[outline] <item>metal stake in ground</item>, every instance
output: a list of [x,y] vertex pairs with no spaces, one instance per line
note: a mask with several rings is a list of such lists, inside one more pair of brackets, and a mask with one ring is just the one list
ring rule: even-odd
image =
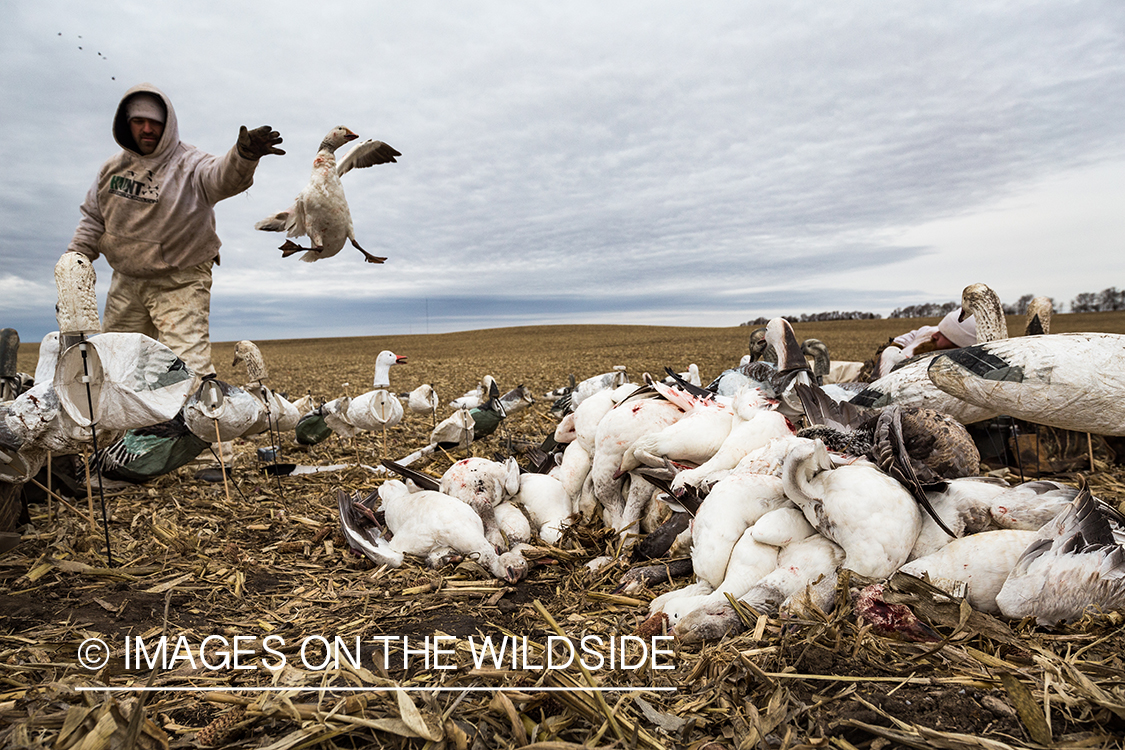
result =
[[[93,420],[94,410],[88,359],[88,344],[84,336],[78,344],[83,364],[83,371],[82,382],[84,383],[87,397],[87,404],[91,419],[90,428],[91,432],[93,455],[97,456],[98,448],[96,424]],[[107,567],[114,567],[111,549],[110,537],[108,527],[108,518],[105,501],[102,475],[100,471],[100,465],[95,461],[95,471],[97,475],[100,502],[106,546]],[[89,484],[89,462],[87,462],[87,480]]]

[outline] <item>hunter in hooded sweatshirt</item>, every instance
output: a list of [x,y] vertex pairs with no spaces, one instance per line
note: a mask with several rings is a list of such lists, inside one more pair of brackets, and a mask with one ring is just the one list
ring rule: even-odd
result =
[[114,271],[103,317],[104,331],[141,332],[167,345],[198,375],[212,374],[209,315],[212,266],[219,262],[219,242],[213,205],[250,188],[260,156],[285,153],[275,146],[283,140],[268,125],[252,130],[242,127],[236,145],[223,156],[212,156],[180,140],[176,115],[169,98],[153,85],[141,84],[127,91],[114,114],[112,133],[122,151],[104,163],[81,208],[82,217],[68,249],[94,259],[103,254]]

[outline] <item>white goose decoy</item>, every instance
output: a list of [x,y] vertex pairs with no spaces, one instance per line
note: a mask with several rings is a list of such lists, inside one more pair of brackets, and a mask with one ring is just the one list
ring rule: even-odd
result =
[[407,399],[407,406],[412,412],[431,415],[433,427],[437,426],[436,414],[437,408],[440,402],[436,392],[430,384],[421,384],[409,393]]
[[244,435],[263,418],[264,404],[246,390],[217,379],[205,379],[198,390],[189,397],[183,407],[184,420],[189,430],[203,440],[214,442],[227,442]]
[[791,448],[783,468],[783,480],[786,494],[804,513],[808,521],[824,536],[838,544],[846,553],[845,567],[869,578],[886,578],[906,562],[921,529],[921,515],[918,505],[910,493],[897,481],[870,464],[861,462],[835,467],[821,441],[800,441]]
[[[471,557],[498,578],[510,583],[519,581],[527,572],[527,563],[519,552],[498,553],[485,537],[480,518],[465,503],[437,491],[427,490],[413,492],[400,480],[388,480],[381,485],[378,492],[387,527],[392,535],[390,540],[370,531],[356,536],[348,534],[349,541],[377,564],[400,567],[405,553],[425,557],[431,566],[438,567],[456,556]],[[337,492],[342,520],[352,515],[346,493]],[[356,531],[356,524],[345,522],[345,530]]]
[[503,408],[504,413],[508,416],[520,412],[534,404],[535,400],[530,389],[522,384],[502,395],[499,400]]
[[243,340],[236,343],[232,366],[243,363],[246,368],[249,383],[243,388],[261,401],[263,408],[258,421],[247,430],[246,435],[258,434],[271,429],[277,431],[286,431],[294,429],[302,414],[301,407],[290,402],[264,385],[262,381],[268,379],[268,371],[259,347],[251,341]]
[[403,416],[403,406],[395,395],[389,391],[389,371],[393,365],[407,363],[407,357],[397,355],[388,350],[383,350],[377,355],[373,383],[374,389],[351,399],[346,414],[347,421],[360,430],[382,432],[398,424]]
[[1052,626],[1061,621],[1073,621],[1092,609],[1107,611],[1125,607],[1125,516],[1093,497],[1084,481],[1075,499],[1063,512],[1037,532],[1036,538],[1020,557],[995,600],[1002,614],[1011,618],[1035,617],[1039,625]]
[[473,409],[479,407],[488,400],[492,387],[495,382],[494,378],[490,375],[485,375],[475,387],[449,403],[449,406],[454,409]]
[[294,205],[255,224],[255,228],[264,231],[285,231],[290,238],[307,235],[311,243],[311,248],[304,248],[288,239],[281,247],[283,258],[303,250],[302,261],[311,262],[336,255],[347,240],[364,255],[366,262],[382,263],[387,259],[369,254],[356,241],[350,212],[341,182],[340,177],[352,169],[393,162],[401,153],[381,141],[368,140],[356,145],[337,163],[335,152],[342,145],[357,138],[356,134],[346,127],[339,126],[334,128],[325,136],[313,161],[312,173],[309,182],[296,198]]
[[1125,435],[1125,370],[1121,366],[1125,352],[1125,335],[1105,333],[1062,333],[1020,337],[984,343],[943,353],[929,362],[928,377],[938,389],[967,403],[1030,422],[1074,431],[1105,435]]
[[[954,354],[974,350],[975,346],[909,360],[901,366],[870,384],[862,391],[850,399],[850,403],[860,406],[878,408],[892,404],[930,408],[948,414],[964,424],[986,420],[1006,412],[988,403],[973,403],[958,397],[936,383],[928,372],[928,367],[939,359]],[[985,285],[977,283],[964,288],[962,296],[962,320],[971,312],[976,321],[977,343],[1006,340],[1008,335],[1003,309],[995,292]]]
[[1051,298],[1044,296],[1034,297],[1029,303],[1026,312],[1026,318],[1024,336],[1049,334],[1053,305]]

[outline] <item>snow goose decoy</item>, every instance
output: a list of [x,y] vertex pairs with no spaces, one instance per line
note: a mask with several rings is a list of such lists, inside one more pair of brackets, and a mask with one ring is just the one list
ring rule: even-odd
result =
[[[986,420],[1005,412],[988,404],[975,404],[952,395],[932,381],[927,371],[928,366],[939,358],[973,349],[969,347],[910,359],[888,374],[871,383],[862,391],[850,399],[851,404],[876,408],[893,404],[931,408],[950,415],[964,424]],[[970,309],[975,318],[978,343],[1007,338],[1007,328],[1001,305],[995,293],[984,284],[972,284],[962,291],[962,316]]]
[[942,353],[928,364],[928,379],[941,391],[966,403],[1029,422],[1064,429],[1103,435],[1125,435],[1125,370],[1121,366],[1125,353],[1125,335],[1105,333],[1062,333],[1005,339]]
[[306,249],[289,239],[280,247],[283,258],[304,250],[301,260],[311,262],[336,255],[347,240],[362,253],[367,262],[381,264],[387,259],[372,255],[362,248],[355,239],[352,219],[340,177],[352,169],[393,162],[401,153],[381,141],[368,140],[356,145],[337,163],[335,155],[337,148],[359,137],[347,127],[339,126],[330,130],[322,142],[314,159],[310,180],[289,209],[275,214],[255,224],[255,228],[264,231],[285,231],[289,238],[307,235],[312,246]]
[[422,384],[410,392],[408,396],[407,405],[412,412],[425,414],[429,413],[432,417],[434,427],[436,427],[436,411],[440,402],[436,393],[432,386],[428,384]]
[[1045,335],[1050,333],[1050,325],[1053,308],[1053,303],[1050,297],[1040,296],[1032,299],[1029,303],[1026,311],[1025,336],[1038,335]]
[[383,350],[377,355],[373,383],[374,389],[352,398],[348,406],[346,414],[347,421],[358,429],[376,432],[383,432],[399,423],[403,416],[403,406],[395,395],[389,391],[389,371],[393,365],[407,363],[407,357],[397,355],[388,350]]

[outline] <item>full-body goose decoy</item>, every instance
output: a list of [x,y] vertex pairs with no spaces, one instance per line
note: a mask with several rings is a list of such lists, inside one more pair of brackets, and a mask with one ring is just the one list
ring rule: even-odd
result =
[[[940,353],[936,356],[925,355],[909,360],[893,371],[868,385],[865,389],[850,399],[851,404],[878,408],[892,404],[926,407],[948,414],[964,424],[985,420],[1006,412],[989,404],[973,403],[962,399],[935,384],[927,372],[928,366],[939,358],[973,349],[969,347]],[[970,310],[975,318],[978,343],[1006,339],[1008,334],[1005,317],[998,298],[990,288],[983,284],[972,284],[962,291],[962,315],[967,315]]]
[[373,383],[374,389],[352,398],[347,409],[346,418],[354,426],[362,430],[382,432],[400,422],[404,413],[402,405],[396,396],[390,392],[389,371],[393,365],[407,363],[407,358],[384,349],[377,355]]
[[430,414],[432,418],[434,427],[436,427],[436,411],[439,404],[440,403],[436,392],[430,384],[422,384],[410,392],[408,396],[407,406],[412,412],[426,414]]
[[309,182],[298,195],[293,206],[256,223],[254,228],[265,231],[284,231],[290,238],[308,235],[312,247],[304,248],[288,239],[281,247],[283,258],[303,250],[302,261],[311,262],[336,255],[347,240],[364,255],[366,262],[382,263],[387,259],[369,254],[356,242],[350,211],[339,177],[354,168],[394,162],[401,153],[381,141],[368,140],[356,145],[337,163],[335,155],[337,148],[359,137],[347,127],[339,126],[334,128],[325,136],[313,161],[313,168]]
[[1051,298],[1044,296],[1039,296],[1032,299],[1029,303],[1026,311],[1025,336],[1049,334],[1053,305]]
[[928,377],[940,390],[968,403],[1029,422],[1070,430],[1105,435],[1125,435],[1125,369],[1120,365],[1125,359],[1125,335],[1105,333],[1062,333],[1004,339],[943,353],[929,362]]

